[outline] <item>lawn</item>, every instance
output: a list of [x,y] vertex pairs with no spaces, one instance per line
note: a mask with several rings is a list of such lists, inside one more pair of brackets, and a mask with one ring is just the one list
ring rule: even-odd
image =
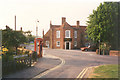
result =
[[118,78],[118,65],[101,65],[103,66],[96,67],[93,72],[90,76],[90,78]]

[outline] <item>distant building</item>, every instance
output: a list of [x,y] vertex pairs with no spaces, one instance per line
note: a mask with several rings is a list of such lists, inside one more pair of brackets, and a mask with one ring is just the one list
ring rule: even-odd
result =
[[78,21],[77,20],[76,25],[72,26],[66,22],[66,18],[64,17],[62,17],[62,24],[60,25],[52,25],[51,21],[50,24],[50,28],[46,34],[44,36],[44,31],[43,34],[43,45],[50,48],[55,49],[81,49],[79,48],[85,46],[86,41],[85,38],[85,31],[87,26],[80,26],[80,22]]

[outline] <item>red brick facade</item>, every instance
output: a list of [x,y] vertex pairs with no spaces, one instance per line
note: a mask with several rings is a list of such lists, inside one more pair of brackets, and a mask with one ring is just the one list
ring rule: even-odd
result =
[[[86,26],[80,26],[79,21],[76,22],[78,23],[74,26],[69,25],[66,21],[66,19],[64,16],[62,19],[62,24],[60,25],[52,25],[50,22],[50,28],[46,34],[44,35],[43,36],[43,40],[44,40],[43,42],[44,46],[48,46],[53,49],[76,49],[76,48],[80,49],[81,46],[82,48],[85,44],[85,32]],[[66,36],[70,35],[69,36],[69,37]],[[58,36],[59,38],[56,37]],[[69,31],[66,31],[67,30]],[[57,35],[58,34],[60,35]],[[76,36],[78,37],[75,37]]]
[[114,50],[110,50],[109,55],[112,56],[120,56],[120,51]]

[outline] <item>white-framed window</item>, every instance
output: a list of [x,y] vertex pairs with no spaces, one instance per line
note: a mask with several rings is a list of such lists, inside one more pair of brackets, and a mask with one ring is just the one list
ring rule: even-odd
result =
[[49,41],[46,41],[46,45],[48,48],[49,44]]
[[56,44],[57,47],[60,47],[60,41],[57,41]]
[[77,47],[77,41],[74,41],[74,47]]
[[77,38],[77,31],[74,31],[74,38]]
[[59,30],[57,31],[56,32],[56,38],[60,38],[60,30]]
[[65,33],[65,38],[70,38],[70,30],[66,30]]

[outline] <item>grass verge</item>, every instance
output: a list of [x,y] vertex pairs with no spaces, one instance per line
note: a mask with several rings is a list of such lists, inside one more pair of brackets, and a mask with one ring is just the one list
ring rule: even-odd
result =
[[96,67],[93,72],[89,77],[90,78],[118,78],[118,65],[101,65],[103,66]]

